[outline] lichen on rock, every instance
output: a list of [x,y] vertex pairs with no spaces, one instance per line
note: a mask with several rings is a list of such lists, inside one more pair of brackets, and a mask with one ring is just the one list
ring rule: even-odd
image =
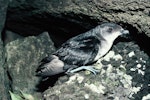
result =
[[5,48],[7,57],[6,61],[7,65],[6,63],[7,74],[9,75],[11,90],[16,93],[20,91],[20,90],[26,93],[36,94],[37,87],[36,87],[40,80],[40,78],[35,76],[36,73],[35,72],[37,68],[39,65],[40,60],[42,59],[49,54],[52,54],[50,53],[54,52],[55,48],[52,41],[51,41],[49,36],[47,32],[45,32],[38,36],[31,36],[13,41],[7,44]]

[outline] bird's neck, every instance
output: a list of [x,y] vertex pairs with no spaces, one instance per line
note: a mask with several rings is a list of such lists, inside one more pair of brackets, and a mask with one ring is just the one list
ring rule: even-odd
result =
[[94,60],[95,61],[96,61],[102,57],[109,51],[112,46],[113,43],[111,42],[109,42],[105,40],[101,40],[101,44],[99,46],[98,52]]

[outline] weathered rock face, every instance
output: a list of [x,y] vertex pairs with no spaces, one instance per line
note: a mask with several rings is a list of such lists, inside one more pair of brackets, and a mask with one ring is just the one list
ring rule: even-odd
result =
[[[93,27],[102,22],[110,21],[113,22],[119,23],[125,25],[130,31],[130,32],[134,34],[141,33],[145,34],[150,37],[150,33],[149,29],[150,23],[150,13],[150,4],[149,0],[139,0],[141,1],[133,0],[87,0],[82,1],[78,0],[61,0],[57,1],[51,0],[41,0],[35,1],[37,0],[30,1],[22,0],[18,1],[14,0],[13,1],[9,6],[8,12],[7,27],[21,34],[26,35],[33,34],[33,33],[37,34],[40,31],[44,29],[52,32],[52,39],[54,35],[54,37],[57,42],[58,43],[61,39],[63,43],[62,37],[64,39],[68,39],[68,37],[81,33]],[[28,28],[31,30],[26,30],[26,28]],[[35,31],[37,32],[32,32]]]
[[26,38],[22,39],[18,39],[7,44],[5,49],[7,54],[6,53],[7,58],[6,63],[7,63],[5,67],[6,67],[9,78],[11,89],[14,93],[16,93],[20,91],[20,90],[26,93],[30,93],[36,95],[37,95],[35,91],[38,89],[36,87],[39,82],[39,78],[35,76],[35,72],[37,68],[39,65],[40,60],[42,59],[49,54],[53,52],[54,52],[55,48],[54,49],[53,43],[50,39],[47,32],[45,32],[40,35],[36,37],[34,36],[30,36]]
[[1,95],[0,96],[0,100],[7,100],[7,95],[8,95],[6,91],[5,77],[4,74],[4,65],[3,67],[5,59],[4,55],[4,51],[2,50],[4,50],[3,46],[2,37],[2,30],[3,30],[6,17],[7,8],[8,4],[8,0],[0,0],[0,91]]

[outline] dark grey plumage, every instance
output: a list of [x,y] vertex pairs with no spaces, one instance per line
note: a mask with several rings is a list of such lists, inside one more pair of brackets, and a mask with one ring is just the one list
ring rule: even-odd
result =
[[124,34],[128,34],[129,32],[126,30],[125,30],[120,26],[116,24],[112,23],[105,23],[101,25],[99,25],[95,28],[87,32],[76,36],[70,39],[63,44],[62,45],[58,50],[48,57],[47,57],[41,61],[43,62],[42,64],[37,70],[37,75],[44,76],[49,76],[65,72],[69,69],[73,69],[77,68],[81,66],[85,66],[84,67],[95,62],[96,61],[101,57],[105,55],[110,49],[112,45],[114,40],[119,36]]

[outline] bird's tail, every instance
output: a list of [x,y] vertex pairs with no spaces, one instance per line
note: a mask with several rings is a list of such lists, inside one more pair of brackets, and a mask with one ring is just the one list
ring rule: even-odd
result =
[[51,56],[45,58],[42,60],[40,65],[36,71],[36,74],[37,76],[46,77],[58,74],[62,73],[66,70],[62,69],[64,68],[64,62],[60,60],[57,56],[53,55],[49,55]]

